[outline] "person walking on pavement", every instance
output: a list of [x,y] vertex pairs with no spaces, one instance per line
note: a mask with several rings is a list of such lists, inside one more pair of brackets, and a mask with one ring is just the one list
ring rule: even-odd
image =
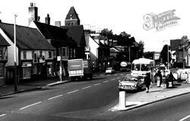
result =
[[151,84],[150,73],[147,73],[145,77],[144,81],[146,88],[146,93],[150,92],[149,91],[150,85]]
[[155,75],[156,80],[157,82],[157,86],[160,87],[162,83],[162,75],[160,70],[158,70],[158,71]]
[[166,88],[171,87],[173,87],[173,82],[175,79],[171,71],[170,73],[167,77],[166,82]]

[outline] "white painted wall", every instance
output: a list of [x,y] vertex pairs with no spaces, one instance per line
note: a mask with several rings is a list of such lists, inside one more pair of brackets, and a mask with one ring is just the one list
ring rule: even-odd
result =
[[[8,53],[8,61],[5,66],[14,66],[14,44],[11,40],[4,32],[0,27],[0,33],[4,38],[4,39],[11,45],[7,47],[8,51],[7,49]],[[16,46],[16,59],[18,65],[18,49]]]
[[98,49],[99,45],[89,36],[89,43],[90,53],[96,57],[97,60],[98,57]]
[[[86,47],[85,48],[86,51],[89,52],[91,59],[95,61],[97,58],[98,60],[98,50],[99,44],[95,42],[95,40],[89,35],[91,34],[85,34]],[[88,54],[87,52],[86,54]]]

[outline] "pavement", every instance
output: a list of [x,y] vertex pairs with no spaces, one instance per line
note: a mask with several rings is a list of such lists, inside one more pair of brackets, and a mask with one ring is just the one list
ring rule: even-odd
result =
[[[0,97],[1,97],[13,94],[24,92],[30,91],[43,89],[46,88],[57,85],[62,84],[69,82],[69,79],[68,78],[64,78],[63,81],[59,81],[61,80],[58,78],[51,78],[53,79],[39,80],[25,80],[24,82],[20,82],[18,85],[18,88],[16,92],[15,89],[14,84],[6,84],[2,86],[0,86]],[[95,78],[97,76],[101,76],[105,74],[102,73],[96,73],[94,74]]]
[[38,80],[29,81],[27,80],[24,82],[20,82],[18,85],[17,91],[15,91],[15,89],[14,84],[9,84],[1,86],[0,87],[0,97],[9,95],[18,93],[30,91],[44,89],[42,88],[46,88],[57,85],[69,82],[69,80],[67,79],[63,79],[65,80],[61,81],[57,78],[53,78],[55,79]]
[[[156,84],[152,84],[151,89],[150,87],[149,93],[146,93],[146,91],[137,92],[131,95],[121,99],[123,100],[121,101],[119,101],[118,104],[111,108],[110,111],[125,111],[134,109],[140,107],[145,106],[149,104],[156,103],[156,102],[168,99],[173,98],[177,96],[178,96],[190,93],[190,84],[186,82],[180,82],[182,83],[175,82],[174,87],[170,88],[166,88],[165,86],[159,87],[156,86]],[[120,102],[125,102],[125,104]]]

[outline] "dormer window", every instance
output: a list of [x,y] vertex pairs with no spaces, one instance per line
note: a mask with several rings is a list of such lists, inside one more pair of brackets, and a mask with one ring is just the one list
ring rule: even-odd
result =
[[70,20],[71,20],[73,15],[71,13],[70,16]]

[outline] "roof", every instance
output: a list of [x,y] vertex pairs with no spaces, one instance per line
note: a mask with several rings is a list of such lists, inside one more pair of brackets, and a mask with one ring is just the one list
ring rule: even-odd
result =
[[[16,38],[17,42],[16,43],[18,48],[28,50],[54,50],[55,48],[50,44],[48,42],[40,33],[37,29],[33,28],[26,27],[22,26],[16,25],[16,34],[17,40]],[[11,40],[12,41],[14,41],[14,26],[13,24],[1,23],[0,22],[0,27],[6,34]]]
[[140,59],[136,59],[131,63],[136,64],[149,64],[154,63],[154,60],[149,59],[145,58],[138,58]]
[[10,45],[4,38],[0,33],[0,46],[9,46]]
[[70,18],[74,19],[78,19],[79,20],[78,14],[77,13],[74,7],[72,6],[69,11],[66,17],[66,19],[70,19]]
[[68,30],[65,28],[63,28],[55,26],[50,25],[43,23],[38,22],[34,22],[40,31],[44,36],[47,39],[52,39],[53,41],[52,40],[52,45],[56,47],[69,46],[75,46],[76,44],[74,40],[70,37],[67,34]]
[[67,36],[76,42],[77,46],[80,47],[85,47],[86,45],[84,31],[84,29],[82,25],[79,25],[75,26],[62,26],[60,27],[67,30]]

